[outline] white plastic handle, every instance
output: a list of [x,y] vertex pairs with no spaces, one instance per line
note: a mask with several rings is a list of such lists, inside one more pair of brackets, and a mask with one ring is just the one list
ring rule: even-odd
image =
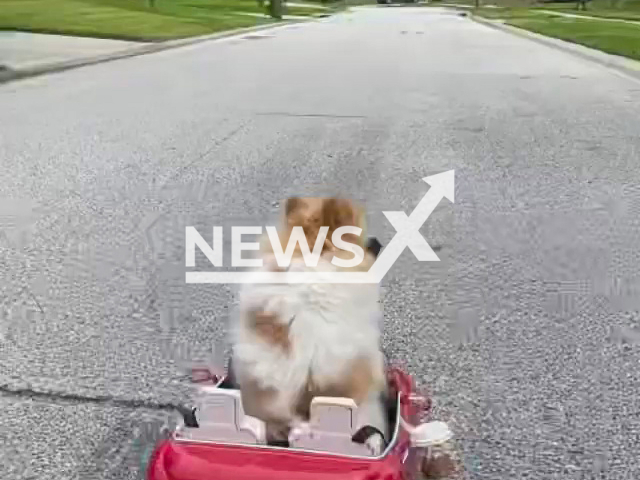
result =
[[410,433],[412,446],[417,447],[424,448],[442,444],[453,438],[453,434],[446,423],[441,421],[434,421],[414,426],[409,424],[400,416],[402,427]]

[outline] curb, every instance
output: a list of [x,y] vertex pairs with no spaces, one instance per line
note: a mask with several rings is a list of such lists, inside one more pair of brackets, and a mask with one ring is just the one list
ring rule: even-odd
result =
[[154,43],[148,43],[101,55],[39,65],[15,70],[8,68],[0,69],[0,84],[20,79],[58,72],[81,67],[142,55],[224,38],[242,35],[264,30],[274,30],[305,21],[318,20],[314,17],[309,17],[309,20],[286,20],[273,24],[261,25],[241,28],[200,36]]
[[585,60],[591,61],[612,69],[632,77],[640,81],[640,62],[635,60],[597,50],[575,43],[547,36],[509,25],[501,21],[487,19],[473,15],[469,15],[469,18],[481,24],[525,38],[532,40],[549,47],[554,48],[579,57]]

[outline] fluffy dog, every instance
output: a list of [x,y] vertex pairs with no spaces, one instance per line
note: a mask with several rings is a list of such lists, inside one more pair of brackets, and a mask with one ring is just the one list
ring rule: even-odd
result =
[[[380,349],[379,321],[382,315],[377,284],[247,284],[241,289],[239,317],[232,330],[232,340],[234,373],[242,393],[243,405],[247,414],[266,421],[268,442],[273,445],[286,445],[291,426],[307,425],[311,400],[316,396],[336,396],[352,398],[359,407],[359,427],[375,427],[374,433],[365,440],[373,455],[381,453],[389,433],[384,405],[386,386],[383,355]],[[350,201],[332,198],[291,198],[285,204],[285,228],[279,232],[280,246],[284,252],[295,227],[301,227],[311,251],[320,237],[320,256],[316,266],[306,266],[300,245],[296,243],[289,269],[300,271],[368,271],[374,260],[374,255],[366,251],[364,260],[354,267],[340,267],[331,263],[334,256],[346,260],[354,258],[354,253],[337,248],[333,241],[333,232],[342,226],[354,226],[364,230],[364,212]],[[261,271],[281,271],[269,242],[265,242],[261,254],[265,265]],[[365,250],[363,230],[360,235],[344,234],[342,241]],[[322,242],[321,230],[323,226],[330,227]]]

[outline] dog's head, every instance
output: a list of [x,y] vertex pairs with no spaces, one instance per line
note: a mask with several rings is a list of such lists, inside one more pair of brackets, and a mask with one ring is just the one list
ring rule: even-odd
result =
[[287,200],[285,204],[285,237],[287,241],[294,227],[298,226],[302,228],[310,248],[315,245],[319,235],[321,227],[329,227],[324,242],[322,253],[338,251],[332,240],[334,232],[339,228],[345,226],[352,226],[362,229],[361,235],[349,234],[342,235],[342,239],[346,242],[365,247],[364,237],[365,219],[363,208],[351,200],[339,198],[293,197]]
[[[339,227],[352,226],[362,229],[360,235],[345,232],[341,237],[343,242],[357,245],[367,252],[365,228],[365,213],[364,208],[352,200],[332,197],[327,198],[319,197],[291,197],[284,202],[283,225],[279,233],[281,246],[285,251],[295,227],[301,227],[310,250],[313,251],[318,241],[322,242],[321,249],[321,256],[328,257],[336,256],[346,259],[353,259],[353,253],[339,248],[333,242],[333,234]],[[370,260],[373,255],[367,254],[357,269],[368,268],[372,262]],[[303,256],[300,246],[297,242],[293,253],[295,257]],[[321,235],[321,227],[329,227],[323,239]],[[270,245],[266,244],[265,247],[270,250]]]

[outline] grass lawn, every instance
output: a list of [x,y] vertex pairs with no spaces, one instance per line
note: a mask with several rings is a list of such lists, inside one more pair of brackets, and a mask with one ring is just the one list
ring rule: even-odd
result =
[[[150,7],[146,0],[0,0],[0,30],[15,30],[134,40],[157,41],[200,35],[233,28],[245,27],[273,22],[271,18],[262,18],[245,15],[249,13],[266,13],[258,5],[257,0],[155,0],[155,7]],[[317,9],[297,7],[288,7],[285,14],[310,16],[322,12]]]
[[[587,11],[577,10],[577,1],[554,3],[544,3],[540,1],[537,3],[526,0],[480,0],[479,4],[483,9],[490,10],[512,9],[529,10],[546,10],[583,15],[611,18],[615,18],[631,20],[640,20],[640,0],[593,0],[588,2]],[[475,0],[432,0],[431,6],[436,6],[441,3],[459,4],[466,6],[475,6]]]
[[537,9],[514,8],[509,9],[481,8],[474,10],[475,14],[488,18],[505,20],[507,24],[545,35],[580,44],[609,53],[620,55],[635,59],[640,60],[640,25],[602,20],[597,20],[562,17],[541,12]]
[[620,55],[635,59],[640,60],[640,25],[627,24],[623,23],[559,17],[539,16],[534,16],[530,18],[522,17],[512,18],[506,22],[511,25],[549,36],[580,44],[609,53]]
[[540,8],[562,12],[601,17],[608,18],[616,18],[630,20],[636,20],[640,21],[640,0],[594,0],[589,2],[586,11],[576,11],[576,3],[567,3],[545,4],[541,5]]

